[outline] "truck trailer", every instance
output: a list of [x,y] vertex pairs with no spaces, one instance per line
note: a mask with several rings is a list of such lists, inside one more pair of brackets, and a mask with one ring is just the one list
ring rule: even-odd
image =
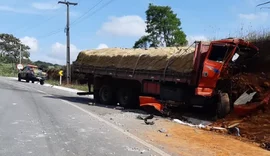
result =
[[87,78],[89,90],[88,94],[93,94],[95,102],[105,104],[114,104],[118,103],[125,108],[138,107],[140,103],[140,97],[151,97],[165,105],[172,105],[176,106],[182,104],[199,107],[211,107],[219,118],[225,117],[233,108],[233,101],[237,99],[233,96],[231,76],[242,71],[242,68],[250,62],[251,58],[258,54],[259,49],[251,43],[237,38],[228,38],[209,42],[195,41],[192,46],[184,48],[179,47],[163,48],[136,49],[114,48],[110,48],[102,50],[97,50],[83,51],[79,53],[77,60],[73,62],[72,68],[73,72],[84,74]]

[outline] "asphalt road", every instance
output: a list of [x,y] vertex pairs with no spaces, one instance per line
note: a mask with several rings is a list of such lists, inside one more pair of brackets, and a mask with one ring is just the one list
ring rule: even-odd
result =
[[[35,84],[20,82],[13,79],[0,77],[0,156],[38,155],[42,156],[83,155],[96,155],[100,156],[105,155],[127,156],[140,155],[167,155],[166,153],[152,145],[126,131],[120,127],[100,117],[90,110],[85,109],[79,105],[74,94]],[[80,98],[80,103],[89,103],[89,98]]]

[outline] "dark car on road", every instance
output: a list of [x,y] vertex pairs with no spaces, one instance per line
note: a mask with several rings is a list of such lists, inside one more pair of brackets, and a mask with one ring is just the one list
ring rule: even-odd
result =
[[39,81],[41,85],[43,85],[45,80],[47,76],[48,75],[36,66],[32,65],[28,65],[23,68],[23,69],[19,71],[18,76],[18,81],[25,80],[26,80],[26,82],[32,81],[30,82],[34,83],[35,81]]

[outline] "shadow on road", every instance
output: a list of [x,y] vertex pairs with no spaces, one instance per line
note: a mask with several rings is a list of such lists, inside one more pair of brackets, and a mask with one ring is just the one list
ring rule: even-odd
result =
[[69,102],[80,104],[91,105],[91,106],[107,108],[108,109],[112,109],[121,110],[123,112],[130,112],[144,114],[148,114],[144,111],[139,109],[124,109],[124,108],[117,105],[108,105],[98,104],[94,102],[94,100],[88,97],[84,97],[68,96],[57,95],[54,95],[50,96],[43,96],[47,98],[58,99],[65,100]]
[[[114,109],[120,110],[123,112],[130,112],[142,114],[152,114],[154,113],[152,112],[149,111],[145,112],[144,110],[140,109],[125,109],[122,107],[115,105],[111,105],[95,104],[94,100],[88,97],[70,96],[57,95],[54,95],[50,96],[45,96],[43,97],[49,98],[65,100],[69,102],[80,104],[90,105],[96,107],[101,107],[109,109]],[[173,108],[172,111],[171,115],[169,118],[173,119],[177,118],[178,119],[183,119],[183,117],[187,117],[195,118],[199,120],[204,120],[213,121],[216,119],[215,118],[212,113],[209,113],[209,110],[205,109],[201,109],[188,107],[184,106],[179,106],[181,107]],[[156,116],[156,113],[153,114],[155,114]]]

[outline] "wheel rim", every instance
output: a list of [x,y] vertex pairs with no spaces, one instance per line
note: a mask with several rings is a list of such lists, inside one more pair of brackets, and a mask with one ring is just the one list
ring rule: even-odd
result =
[[102,93],[101,97],[103,101],[108,101],[111,96],[110,89],[106,87],[102,89]]
[[126,92],[122,92],[123,103],[124,101],[126,103],[127,102],[129,98],[127,93]]

